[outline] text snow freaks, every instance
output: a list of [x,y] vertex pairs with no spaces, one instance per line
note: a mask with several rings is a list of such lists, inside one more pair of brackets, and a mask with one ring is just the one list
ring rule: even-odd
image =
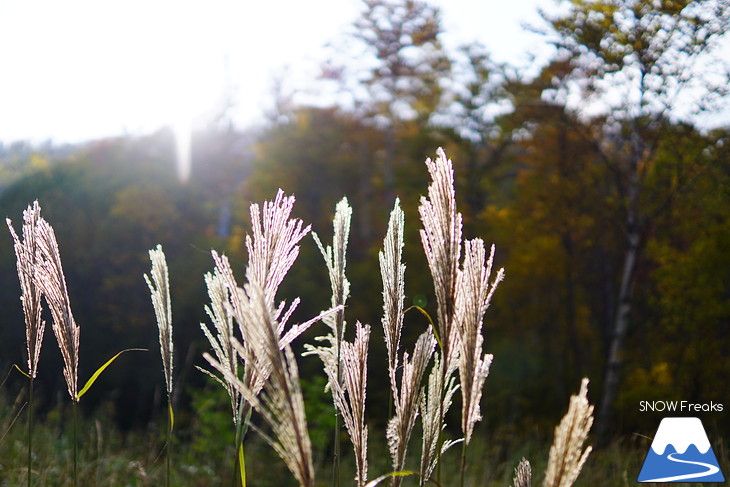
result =
[[639,404],[639,412],[686,412],[690,413],[701,412],[723,412],[723,404],[714,402],[704,403],[694,403],[687,401],[676,401],[678,400],[670,401],[663,400],[655,401],[645,401],[641,400]]

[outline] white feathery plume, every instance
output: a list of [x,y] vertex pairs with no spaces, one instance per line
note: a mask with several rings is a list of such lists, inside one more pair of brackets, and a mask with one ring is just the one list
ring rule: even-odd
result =
[[388,356],[389,375],[393,400],[397,405],[398,393],[396,379],[396,371],[398,367],[400,341],[403,322],[405,293],[404,288],[404,276],[406,267],[402,262],[402,253],[404,245],[404,213],[400,206],[399,200],[397,198],[394,207],[390,215],[388,229],[384,241],[384,248],[379,253],[379,261],[383,287],[383,312],[382,323]]
[[367,386],[367,362],[370,331],[370,326],[356,322],[356,335],[353,343],[343,341],[341,353],[341,371],[344,387],[347,397],[345,398],[341,387],[337,392],[339,408],[352,442],[355,455],[357,471],[356,480],[359,487],[366,485],[368,468],[367,457],[367,449],[368,431],[365,419],[365,406]]
[[35,202],[23,211],[22,242],[19,238],[12,226],[11,220],[7,217],[6,222],[13,238],[17,269],[21,290],[21,301],[25,319],[26,329],[26,343],[28,367],[28,374],[33,380],[36,376],[45,327],[45,322],[42,318],[41,288],[37,285],[33,278],[38,257],[36,252],[37,246],[36,228],[41,217],[38,201]]
[[[233,338],[233,329],[228,336],[227,323],[223,329],[224,337],[218,330],[218,338],[207,335],[221,368],[225,367],[232,373],[224,375],[223,380],[217,379],[230,394],[234,415],[234,423],[244,418],[250,405],[246,400],[241,405],[239,392],[225,377],[239,377],[237,364],[239,357],[243,365],[242,383],[254,396],[260,392],[269,376],[273,365],[267,361],[267,356],[255,351],[252,344],[245,339],[246,333],[245,328],[248,322],[245,314],[248,300],[243,289],[238,286],[227,257],[212,250],[212,254],[215,264],[215,280],[226,290],[227,298],[221,307],[227,315],[227,319],[235,318],[243,343]],[[272,319],[275,323],[279,346],[282,350],[315,322],[337,311],[329,310],[304,323],[291,326],[287,332],[283,333],[287,323],[300,300],[296,299],[285,313],[283,303],[273,312]],[[238,349],[229,360],[224,354],[219,354],[217,347],[221,348],[221,353],[226,347],[222,344],[227,343],[232,347],[234,342],[239,342]],[[267,307],[272,305],[267,296]],[[208,371],[199,369],[206,373],[215,376]]]
[[423,426],[423,446],[421,462],[421,483],[425,482],[430,476],[444,451],[456,442],[446,441],[439,447],[441,432],[445,426],[445,418],[457,388],[453,374],[458,366],[460,339],[455,317],[459,275],[459,265],[462,241],[462,215],[456,211],[453,165],[443,150],[439,147],[436,160],[426,159],[426,165],[432,180],[428,188],[428,197],[420,197],[419,212],[423,227],[420,231],[421,240],[433,281],[437,305],[437,324],[440,353],[436,354],[435,364],[429,376],[427,392],[421,404],[421,411]]
[[[365,423],[365,404],[367,384],[367,360],[370,330],[370,325],[363,325],[358,321],[356,325],[356,336],[354,342],[341,341],[339,368],[334,343],[334,337],[331,333],[324,337],[318,337],[319,341],[330,342],[330,346],[316,347],[305,343],[306,355],[317,355],[321,360],[328,379],[328,387],[332,394],[334,406],[342,416],[353,446],[355,454],[357,471],[356,479],[358,486],[363,486],[367,481],[367,427]],[[338,380],[338,372],[342,378]]]
[[592,449],[591,445],[582,450],[593,423],[593,406],[588,403],[587,396],[588,379],[584,378],[581,382],[579,394],[571,396],[568,411],[555,430],[555,437],[549,453],[549,458],[544,487],[571,487],[579,475]]
[[[427,393],[422,397],[420,407],[423,427],[422,450],[420,473],[420,481],[422,486],[430,478],[441,456],[447,449],[463,440],[447,441],[443,442],[441,449],[437,454],[440,432],[446,428],[445,413],[450,408],[454,394],[460,388],[455,383],[455,378],[449,373],[445,373],[443,369],[445,365],[441,354],[437,351],[434,355],[434,364],[428,378]],[[442,381],[444,376],[448,377],[446,382]]]
[[[210,300],[210,306],[206,306],[205,310],[213,325],[215,333],[208,328],[204,323],[200,323],[201,328],[209,342],[219,363],[230,371],[232,375],[238,377],[238,355],[233,343],[234,336],[233,316],[231,312],[230,294],[220,270],[216,268],[213,273],[206,273],[204,277]],[[235,387],[231,384],[222,380],[216,375],[205,369],[198,367],[198,369],[215,379],[225,388],[230,397],[234,424],[238,428],[239,415],[238,415],[241,405],[242,397]]]
[[523,458],[515,469],[515,473],[513,481],[513,487],[531,487],[531,476],[532,478],[531,467],[529,461]]
[[[433,352],[436,341],[430,329],[420,335],[415,346],[412,359],[405,353],[403,359],[403,363],[401,375],[401,386],[398,392],[396,385],[397,394],[394,398],[395,414],[388,422],[386,434],[394,471],[400,471],[404,468],[408,444],[418,416],[418,410],[424,394],[421,382],[428,363]],[[396,487],[401,484],[402,478],[396,476],[391,479],[392,485]]]
[[148,251],[152,265],[151,278],[145,274],[144,278],[149,288],[158,326],[160,347],[164,370],[168,397],[172,396],[173,386],[173,356],[174,352],[173,343],[172,317],[168,269],[165,255],[159,243],[156,248]]
[[491,252],[485,268],[485,253],[484,242],[480,239],[465,241],[463,268],[459,274],[456,307],[456,321],[460,336],[460,351],[459,370],[462,400],[462,429],[464,440],[468,445],[472,436],[475,423],[481,419],[480,410],[480,402],[484,383],[488,375],[493,356],[489,354],[482,355],[483,337],[481,333],[483,317],[495,288],[503,278],[503,270],[501,268],[491,287],[489,281],[494,255],[494,246],[491,247]]
[[[301,220],[290,218],[295,200],[294,196],[287,196],[279,189],[274,200],[265,202],[262,209],[257,203],[250,206],[250,214],[252,226],[252,236],[247,236],[248,261],[246,271],[246,278],[249,283],[262,289],[268,306],[272,308],[278,288],[299,254],[299,242],[310,230],[309,226],[304,227]],[[206,279],[213,308],[207,310],[216,330],[216,337],[207,328],[203,329],[221,366],[226,364],[232,375],[238,377],[238,364],[239,354],[243,364],[243,382],[251,392],[258,395],[271,371],[271,365],[262,354],[255,354],[247,341],[243,340],[241,354],[230,352],[234,335],[232,319],[235,319],[243,338],[245,322],[244,291],[238,285],[227,257],[212,251],[215,268],[214,278],[210,282]],[[295,325],[285,332],[288,321],[299,303],[297,297],[286,310],[284,301],[274,310],[273,319],[277,324],[276,332],[281,350],[326,313],[302,324]],[[219,379],[208,371],[199,369],[219,380],[230,394],[235,423],[247,415],[248,403],[242,404],[240,395],[230,382]],[[225,314],[225,321],[220,321]]]
[[[225,381],[233,385],[271,427],[274,433],[275,439],[261,433],[264,438],[282,458],[301,486],[310,487],[314,485],[314,474],[311,444],[307,430],[303,399],[295,357],[289,345],[281,349],[277,331],[278,325],[273,319],[274,311],[267,302],[266,291],[256,284],[249,284],[240,294],[241,313],[243,320],[241,330],[244,334],[244,343],[248,343],[247,350],[237,339],[233,339],[234,346],[241,357],[246,354],[253,355],[254,360],[248,363],[256,369],[256,374],[260,377],[268,375],[260,392],[253,391],[226,367],[209,354],[204,354],[205,359],[219,372],[224,376]],[[258,369],[259,364],[267,364],[270,368],[266,371]]]
[[248,282],[262,287],[269,302],[272,306],[279,286],[299,254],[299,248],[298,244],[310,230],[310,226],[303,227],[303,222],[299,219],[292,219],[291,214],[295,200],[294,196],[285,196],[283,191],[279,189],[274,200],[265,202],[262,210],[257,203],[250,206],[250,213],[252,228],[252,235],[246,235],[246,245],[249,256],[246,271],[246,278]]
[[313,232],[313,237],[324,258],[328,270],[332,291],[331,308],[341,307],[339,311],[333,316],[323,320],[332,330],[332,334],[335,338],[334,346],[338,347],[344,336],[345,325],[344,316],[344,306],[349,296],[349,282],[345,276],[346,264],[346,256],[352,212],[346,196],[337,204],[333,221],[333,244],[325,248],[317,234]]
[[74,402],[78,402],[78,361],[80,329],[77,325],[72,313],[55,232],[49,223],[41,217],[37,220],[36,233],[37,252],[34,279],[36,284],[41,290],[50,309],[53,320],[52,328],[57,339],[64,362],[64,374],[69,394]]
[[452,342],[456,336],[454,328],[454,319],[462,233],[462,215],[456,211],[453,168],[451,160],[447,159],[444,150],[439,147],[436,160],[426,159],[426,165],[433,181],[428,188],[428,197],[421,197],[419,211],[423,226],[420,232],[422,243],[434,284],[437,307],[438,331],[444,358],[449,366],[457,360],[458,345]]

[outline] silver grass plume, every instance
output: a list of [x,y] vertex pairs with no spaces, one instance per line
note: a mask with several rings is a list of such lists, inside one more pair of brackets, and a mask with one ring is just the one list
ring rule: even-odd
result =
[[273,317],[275,312],[267,302],[266,291],[256,284],[249,284],[241,291],[240,300],[242,317],[244,321],[241,329],[244,334],[243,338],[249,345],[247,351],[235,337],[233,343],[239,355],[252,354],[254,358],[250,365],[257,367],[261,364],[270,364],[270,371],[256,370],[259,377],[269,374],[260,393],[255,393],[226,367],[206,352],[203,356],[215,369],[223,375],[225,380],[234,386],[272,428],[275,438],[262,434],[264,438],[280,456],[302,487],[310,487],[314,485],[314,474],[311,445],[306,424],[306,418],[297,365],[294,355],[289,345],[284,346],[282,350],[277,332],[278,326]]
[[449,365],[457,360],[458,346],[452,342],[455,340],[454,319],[462,233],[462,215],[456,211],[453,168],[451,160],[447,159],[444,150],[439,147],[436,160],[427,159],[425,163],[433,181],[428,188],[428,197],[421,197],[419,211],[423,226],[420,233],[422,243],[434,284],[437,307],[437,315],[438,329],[444,358]]
[[151,298],[157,321],[159,332],[159,342],[166,383],[166,388],[168,397],[172,396],[173,386],[173,341],[172,318],[169,281],[168,268],[162,247],[158,244],[156,248],[149,251],[149,255],[152,265],[151,278],[145,274],[144,278],[150,290]]
[[[437,454],[440,432],[446,428],[445,413],[451,406],[454,394],[460,388],[455,383],[455,378],[450,372],[444,370],[445,364],[441,354],[437,351],[434,355],[434,364],[428,377],[427,392],[421,399],[420,409],[422,418],[423,431],[421,464],[420,469],[420,482],[422,486],[431,476],[441,456],[447,449],[463,440],[445,441]],[[447,377],[445,383],[443,377]]]
[[453,374],[458,366],[459,354],[459,335],[455,317],[462,237],[462,216],[456,210],[453,166],[443,150],[439,147],[436,160],[426,159],[426,165],[432,180],[428,188],[428,197],[420,197],[419,212],[423,227],[420,231],[421,240],[433,281],[437,305],[437,330],[440,349],[429,377],[426,397],[421,401],[421,411],[423,426],[423,445],[421,463],[421,483],[429,478],[444,451],[455,443],[448,441],[441,443],[440,433],[445,426],[445,418],[456,389]]
[[504,272],[501,268],[491,286],[489,281],[495,250],[493,245],[485,268],[485,254],[484,242],[480,239],[465,241],[463,268],[459,274],[456,307],[456,321],[460,336],[460,351],[459,370],[462,400],[462,428],[465,444],[469,443],[472,436],[475,423],[481,419],[480,410],[480,402],[484,383],[488,375],[493,356],[489,354],[482,354],[483,337],[481,332],[483,316],[498,284],[503,278]]
[[[206,336],[210,342],[220,366],[228,368],[232,376],[238,377],[238,360],[240,359],[243,365],[242,383],[255,395],[260,392],[271,371],[272,365],[263,354],[255,353],[250,343],[245,338],[230,360],[224,353],[226,343],[233,347],[234,340],[233,331],[228,335],[228,322],[219,329],[216,323],[217,337]],[[228,314],[227,319],[233,318],[238,325],[240,336],[245,337],[245,328],[247,321],[245,316],[247,299],[243,289],[238,286],[227,257],[212,250],[212,254],[215,264],[215,286],[223,286],[225,290],[219,289],[216,299],[221,299],[223,294],[227,294],[227,300],[217,306]],[[283,302],[273,313],[273,319],[277,324],[276,332],[279,340],[279,348],[283,349],[314,323],[334,311],[330,310],[304,323],[291,326],[288,331],[284,333],[287,323],[300,300],[295,299],[285,313]],[[245,401],[241,403],[240,392],[224,376],[222,380],[202,368],[200,370],[216,378],[229,393],[234,411],[234,423],[244,418],[250,405]],[[220,320],[211,318],[214,322]],[[220,354],[216,347],[220,347]]]
[[246,278],[249,283],[259,286],[263,289],[268,302],[272,305],[278,288],[299,254],[299,242],[310,230],[310,226],[303,227],[303,222],[299,219],[292,219],[291,214],[295,200],[294,196],[285,196],[280,188],[273,201],[264,203],[262,210],[257,203],[250,206],[250,213],[253,235],[246,235],[246,246],[249,254],[246,272]]
[[[430,329],[420,335],[415,346],[412,359],[405,352],[403,360],[400,391],[394,383],[393,388],[398,392],[394,397],[395,415],[388,422],[386,434],[394,471],[400,471],[404,468],[408,444],[418,416],[419,406],[423,397],[422,378],[433,352],[436,341]],[[400,485],[402,478],[397,476],[391,478],[391,485],[396,486]]]
[[382,323],[388,356],[389,375],[393,400],[397,403],[398,390],[396,380],[396,371],[398,367],[398,356],[403,322],[405,293],[404,288],[404,276],[406,267],[402,262],[402,253],[404,245],[404,213],[400,206],[399,200],[397,198],[392,212],[391,212],[383,250],[379,252],[379,261],[383,287],[383,312]]
[[6,222],[13,238],[16,257],[17,270],[21,289],[21,301],[25,319],[26,329],[26,342],[28,361],[28,374],[33,380],[36,376],[45,327],[45,322],[42,317],[41,289],[34,280],[35,267],[38,262],[36,228],[41,217],[39,203],[36,201],[23,212],[22,242],[19,238],[12,226],[11,220],[7,217]]
[[[352,212],[351,208],[346,197],[337,204],[333,221],[333,243],[325,248],[317,234],[313,232],[313,237],[323,256],[328,270],[332,292],[331,304],[332,308],[340,307],[339,311],[333,316],[323,320],[331,329],[335,340],[334,345],[337,351],[344,336],[345,325],[344,316],[344,306],[349,296],[349,282],[345,276],[346,264],[346,256]],[[336,352],[337,357],[340,354]]]
[[[358,486],[364,486],[367,481],[367,446],[368,432],[365,420],[365,406],[367,383],[367,361],[370,330],[370,326],[356,322],[356,334],[354,342],[343,341],[341,345],[340,368],[337,367],[337,359],[334,346],[326,347],[318,347],[306,346],[309,354],[313,353],[319,356],[323,363],[328,378],[335,406],[342,416],[344,423],[352,442],[356,463],[356,481]],[[332,341],[333,336],[329,334],[327,340]],[[337,379],[338,372],[341,376],[341,380]]]
[[531,466],[528,460],[523,458],[515,469],[515,473],[513,481],[513,487],[531,487]]
[[41,290],[50,309],[53,321],[52,328],[56,337],[64,362],[64,375],[69,393],[73,402],[78,402],[78,361],[80,329],[77,325],[72,313],[56,237],[53,229],[49,223],[41,217],[37,221],[36,232],[37,252],[34,279],[37,285]]
[[[219,363],[230,371],[232,375],[238,377],[238,355],[233,343],[234,336],[233,316],[231,311],[230,294],[220,270],[216,268],[213,273],[206,273],[204,277],[210,300],[210,306],[206,306],[205,310],[213,325],[215,333],[208,328],[204,323],[200,323],[201,328],[209,342]],[[230,396],[234,425],[238,428],[240,419],[238,414],[241,408],[242,396],[233,385],[223,380],[208,370],[198,367],[203,372],[209,375],[221,384],[226,390]]]
[[549,453],[549,457],[544,487],[571,487],[579,475],[592,449],[591,445],[582,450],[593,423],[593,406],[588,403],[587,396],[588,379],[584,378],[581,382],[579,394],[571,396],[568,411],[555,430],[555,437]]

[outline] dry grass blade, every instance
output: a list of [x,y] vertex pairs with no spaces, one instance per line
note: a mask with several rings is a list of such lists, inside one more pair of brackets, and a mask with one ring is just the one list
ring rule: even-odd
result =
[[460,336],[460,350],[459,371],[462,394],[462,430],[465,442],[469,444],[475,423],[481,419],[480,410],[480,402],[484,383],[489,373],[489,369],[493,358],[490,354],[482,354],[483,337],[481,332],[483,316],[495,288],[503,278],[503,272],[501,268],[491,287],[489,281],[494,254],[494,246],[492,246],[490,256],[485,265],[486,254],[483,241],[479,238],[465,242],[463,270],[459,273],[456,320]]
[[513,481],[513,487],[531,487],[531,479],[532,475],[530,462],[523,458],[515,469],[515,473]]
[[588,378],[583,378],[579,394],[571,396],[568,411],[555,430],[555,438],[550,450],[545,482],[543,487],[571,487],[579,475],[584,464],[592,449],[589,445],[584,451],[582,449],[593,423],[593,408],[587,399]]
[[439,149],[437,160],[426,159],[426,165],[433,181],[428,188],[428,197],[421,197],[419,211],[423,226],[420,235],[434,284],[437,306],[438,329],[447,363],[455,362],[458,349],[452,342],[455,335],[453,328],[454,324],[455,300],[461,248],[462,222],[461,214],[456,211],[453,169],[451,161],[447,159],[443,149]]
[[242,313],[245,321],[243,328],[244,341],[250,343],[246,350],[237,339],[232,340],[238,354],[253,354],[252,366],[257,369],[256,374],[260,377],[268,372],[257,368],[260,364],[270,364],[270,369],[262,390],[257,394],[226,367],[209,354],[203,354],[211,366],[223,375],[225,380],[233,385],[256,410],[271,427],[276,439],[263,436],[281,457],[301,486],[309,487],[314,484],[314,475],[311,445],[308,434],[297,365],[291,348],[287,346],[281,349],[276,331],[277,325],[273,319],[273,311],[267,303],[265,292],[260,286],[249,284],[241,294]]
[[394,207],[391,213],[383,249],[379,254],[379,261],[383,287],[383,312],[382,323],[388,356],[389,375],[393,400],[397,405],[398,395],[396,380],[396,371],[398,367],[398,357],[401,333],[403,322],[405,293],[404,288],[404,282],[405,266],[402,262],[402,253],[404,245],[404,213],[397,198]]
[[34,277],[36,284],[41,290],[50,309],[53,320],[52,328],[57,339],[64,362],[64,374],[69,394],[74,402],[78,402],[78,361],[80,329],[76,324],[72,313],[59,251],[54,230],[46,220],[38,218],[36,229],[37,253]]
[[149,254],[152,265],[151,278],[145,274],[144,278],[149,288],[158,326],[160,347],[164,370],[168,397],[172,396],[173,384],[173,355],[172,318],[169,283],[168,267],[162,248],[159,244],[155,249],[150,250]]
[[[389,420],[386,433],[394,471],[402,471],[405,464],[408,444],[418,415],[419,404],[423,396],[423,389],[421,385],[422,378],[432,354],[436,341],[430,329],[420,336],[415,347],[412,361],[406,353],[404,354],[400,389],[395,399],[395,416]],[[399,486],[403,478],[395,476],[391,481],[393,486]]]
[[21,299],[26,325],[26,341],[28,361],[28,374],[33,380],[36,376],[45,327],[45,322],[42,318],[41,288],[35,283],[33,278],[37,261],[36,228],[41,217],[39,203],[36,201],[23,212],[22,242],[19,238],[12,226],[11,219],[5,219],[14,241],[14,249],[16,256],[17,269],[21,290]]

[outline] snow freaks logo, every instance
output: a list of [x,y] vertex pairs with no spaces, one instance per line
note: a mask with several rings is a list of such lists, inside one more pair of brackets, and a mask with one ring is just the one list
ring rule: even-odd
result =
[[693,417],[669,417],[662,419],[638,477],[637,482],[721,482],[725,481],[700,418]]

